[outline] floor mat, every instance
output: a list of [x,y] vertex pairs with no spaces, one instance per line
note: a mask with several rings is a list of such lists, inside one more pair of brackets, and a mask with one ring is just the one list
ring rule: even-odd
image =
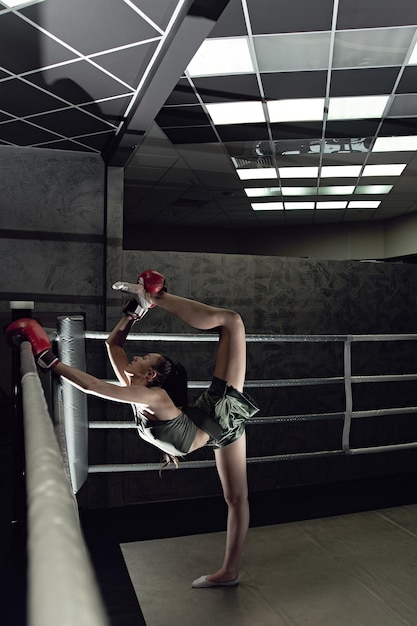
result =
[[249,529],[241,567],[241,584],[235,588],[191,589],[191,580],[216,570],[221,562],[226,534],[222,532],[120,544],[122,552],[146,622],[148,626],[281,626],[415,626],[417,611],[417,505],[399,507]]

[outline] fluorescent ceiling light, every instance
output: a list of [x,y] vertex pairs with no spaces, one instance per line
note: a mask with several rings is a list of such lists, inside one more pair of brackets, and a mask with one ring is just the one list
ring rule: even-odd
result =
[[318,190],[318,195],[349,195],[353,193],[355,188],[354,185],[350,186],[346,186],[340,185],[341,186],[319,187]]
[[251,59],[247,37],[239,37],[237,38],[209,38],[204,41],[193,58],[188,65],[187,70],[191,77],[214,75],[243,74],[254,73],[254,68]]
[[263,203],[251,203],[252,209],[256,211],[267,210],[284,210],[284,204],[281,202],[267,202]]
[[408,62],[409,65],[413,64],[417,64],[417,42],[414,47],[413,51]]
[[358,97],[340,97],[330,98],[329,105],[328,120],[357,119],[369,119],[382,117],[384,110],[390,96],[360,96]]
[[43,0],[40,0],[12,0],[2,0],[2,4],[3,4],[10,8],[18,7],[19,6],[24,5],[28,6],[39,2]]
[[355,166],[323,166],[321,170],[321,178],[334,177],[334,178],[347,177],[358,177],[360,173],[361,169],[361,165]]
[[417,150],[417,136],[401,136],[395,137],[381,137],[376,139],[374,146],[372,149],[373,152],[384,152],[407,151],[413,151]]
[[283,168],[279,168],[279,174],[281,178],[316,178],[318,174],[318,167],[285,167]]
[[308,99],[301,99],[283,100],[271,101],[267,102],[267,106],[271,123],[298,121],[322,121],[324,112],[324,98]]
[[364,169],[363,176],[397,176],[401,175],[407,164],[378,164],[376,165],[367,165]]
[[386,194],[390,192],[393,186],[394,185],[369,185],[365,186],[358,186],[355,190],[355,194]]
[[266,179],[277,178],[277,173],[275,168],[248,168],[244,169],[236,169],[238,175],[241,180],[262,179]]
[[374,209],[378,208],[381,202],[382,201],[350,201],[348,205],[349,210],[350,209]]
[[214,124],[222,125],[227,124],[237,124],[248,123],[265,122],[265,117],[261,101],[248,101],[246,102],[237,102],[217,103],[207,104],[206,106]]
[[281,191],[279,187],[275,188],[245,188],[245,191],[248,197],[265,197],[281,195]]
[[303,201],[299,202],[295,201],[293,202],[285,202],[285,209],[288,210],[302,210],[306,209],[313,210],[315,206],[315,202]]
[[315,186],[311,186],[313,187],[288,187],[282,188],[282,193],[283,195],[292,196],[297,196],[316,195],[317,191],[317,187]]
[[319,209],[345,209],[347,205],[347,201],[320,201],[316,203],[316,208]]

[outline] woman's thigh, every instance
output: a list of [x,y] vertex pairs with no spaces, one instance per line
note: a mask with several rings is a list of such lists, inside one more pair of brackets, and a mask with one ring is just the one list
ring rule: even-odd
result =
[[216,449],[215,452],[216,465],[222,486],[226,501],[234,501],[243,497],[246,499],[248,494],[247,477],[246,437],[245,432],[237,441],[223,448]]

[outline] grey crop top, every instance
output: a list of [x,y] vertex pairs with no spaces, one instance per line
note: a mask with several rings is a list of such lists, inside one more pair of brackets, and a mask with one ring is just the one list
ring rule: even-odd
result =
[[174,456],[183,456],[187,454],[194,440],[196,432],[196,425],[185,413],[181,412],[176,418],[164,421],[148,419],[141,411],[137,404],[132,404],[136,424],[140,437],[146,441],[157,447],[164,452]]

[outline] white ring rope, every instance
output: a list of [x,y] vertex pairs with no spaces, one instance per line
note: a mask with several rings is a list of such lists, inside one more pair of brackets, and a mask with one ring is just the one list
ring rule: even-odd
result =
[[20,349],[21,358],[22,389],[28,509],[28,550],[29,560],[28,583],[28,623],[32,626],[108,626],[109,624],[80,528],[77,503],[72,493],[62,461],[44,394],[29,342],[23,342]]
[[[343,420],[343,429],[340,449],[303,453],[286,454],[249,458],[247,463],[262,463],[283,460],[313,458],[319,456],[328,456],[361,454],[417,448],[417,442],[351,449],[349,441],[351,427],[353,419],[417,413],[417,407],[403,407],[362,411],[354,411],[352,388],[354,384],[372,383],[403,382],[417,380],[417,373],[358,376],[352,375],[352,362],[351,345],[355,342],[380,342],[417,341],[417,334],[340,335],[283,335],[249,334],[245,337],[248,343],[321,343],[336,342],[344,344],[343,361],[344,375],[331,377],[292,378],[271,380],[247,380],[244,386],[248,388],[276,388],[304,386],[344,385],[345,393],[345,410],[333,413],[255,417],[248,422],[248,426],[256,426],[270,423],[310,421],[324,419],[336,419]],[[133,342],[151,341],[174,342],[218,342],[218,335],[214,333],[186,333],[181,334],[159,333],[131,333],[126,340]],[[97,465],[88,467],[88,473],[128,471],[145,471],[159,469],[159,464],[149,463],[123,463],[121,464]],[[130,429],[135,427],[134,422],[114,421],[95,421],[88,424],[88,429]],[[184,469],[193,468],[210,467],[214,465],[213,461],[184,461],[179,466]],[[99,331],[86,331],[83,338],[93,340],[106,340],[107,333]],[[209,381],[191,380],[188,383],[189,389],[202,389],[209,387]],[[118,381],[108,381],[116,384]]]

